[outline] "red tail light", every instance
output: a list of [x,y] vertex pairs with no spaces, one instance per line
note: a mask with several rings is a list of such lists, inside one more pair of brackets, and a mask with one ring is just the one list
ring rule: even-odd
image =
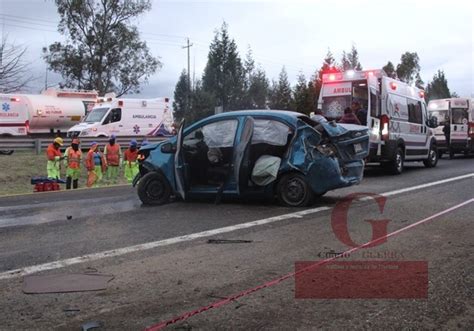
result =
[[389,119],[388,115],[383,115],[381,116],[380,125],[380,133],[383,140],[385,141],[389,139],[389,124],[390,119]]
[[26,120],[25,122],[26,132],[29,133],[30,128],[29,121],[30,120]]
[[20,100],[20,98],[16,97],[11,97],[10,100],[12,102],[19,102]]
[[392,90],[396,90],[397,88],[397,84],[394,82],[390,82],[390,87]]
[[474,122],[470,122],[469,125],[469,136],[474,139]]

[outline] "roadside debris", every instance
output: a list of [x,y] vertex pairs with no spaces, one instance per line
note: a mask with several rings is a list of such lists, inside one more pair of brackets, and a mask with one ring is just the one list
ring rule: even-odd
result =
[[251,243],[254,241],[252,240],[241,240],[223,239],[210,239],[206,242],[209,244],[226,244],[243,243]]
[[86,323],[85,323],[81,325],[82,329],[82,331],[87,331],[92,329],[99,328],[102,326],[101,322],[95,321],[91,321]]
[[68,215],[66,216],[67,220],[71,220],[72,219],[72,215]]
[[39,275],[27,276],[23,278],[23,292],[27,294],[55,293],[78,292],[103,290],[107,288],[107,284],[115,277],[113,275],[95,274],[59,274],[55,275]]
[[0,155],[12,155],[14,151],[15,150],[0,150]]

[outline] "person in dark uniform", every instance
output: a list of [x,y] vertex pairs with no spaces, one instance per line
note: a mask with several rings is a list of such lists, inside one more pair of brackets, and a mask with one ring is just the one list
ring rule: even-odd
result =
[[360,121],[359,120],[350,107],[348,107],[344,109],[344,114],[342,118],[338,121],[338,123],[353,124],[361,125]]

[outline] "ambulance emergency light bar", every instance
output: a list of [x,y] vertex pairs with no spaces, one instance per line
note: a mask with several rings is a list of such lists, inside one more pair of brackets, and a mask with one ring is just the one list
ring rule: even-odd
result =
[[340,81],[357,80],[361,80],[366,79],[370,76],[375,76],[376,78],[380,78],[386,75],[384,71],[379,69],[374,70],[370,70],[360,71],[349,70],[344,72],[329,73],[323,74],[322,79],[324,83]]

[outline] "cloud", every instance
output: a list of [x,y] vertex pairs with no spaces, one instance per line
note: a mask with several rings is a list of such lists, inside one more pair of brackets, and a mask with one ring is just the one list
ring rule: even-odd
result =
[[[450,87],[461,95],[470,95],[473,91],[473,20],[474,4],[461,0],[420,2],[402,0],[387,5],[386,1],[360,0],[352,1],[154,1],[152,10],[135,21],[153,54],[161,57],[164,67],[150,79],[150,84],[144,87],[142,95],[147,97],[172,96],[174,87],[183,68],[187,67],[186,50],[182,48],[188,36],[193,44],[191,51],[191,69],[199,79],[206,63],[209,44],[213,38],[215,29],[220,27],[223,21],[228,22],[230,35],[235,38],[243,58],[249,44],[252,49],[257,63],[261,63],[270,78],[276,78],[284,64],[293,83],[300,70],[309,78],[320,66],[329,47],[338,60],[343,50],[349,50],[353,43],[358,47],[362,64],[366,68],[381,68],[389,59],[396,64],[404,51],[416,51],[420,56],[423,80],[429,81],[437,69],[443,69],[448,79]],[[44,64],[40,58],[41,48],[62,37],[55,30],[59,19],[53,1],[30,1],[4,0],[0,22],[4,24],[4,31],[21,43],[29,45],[29,57],[38,72],[44,72]]]

